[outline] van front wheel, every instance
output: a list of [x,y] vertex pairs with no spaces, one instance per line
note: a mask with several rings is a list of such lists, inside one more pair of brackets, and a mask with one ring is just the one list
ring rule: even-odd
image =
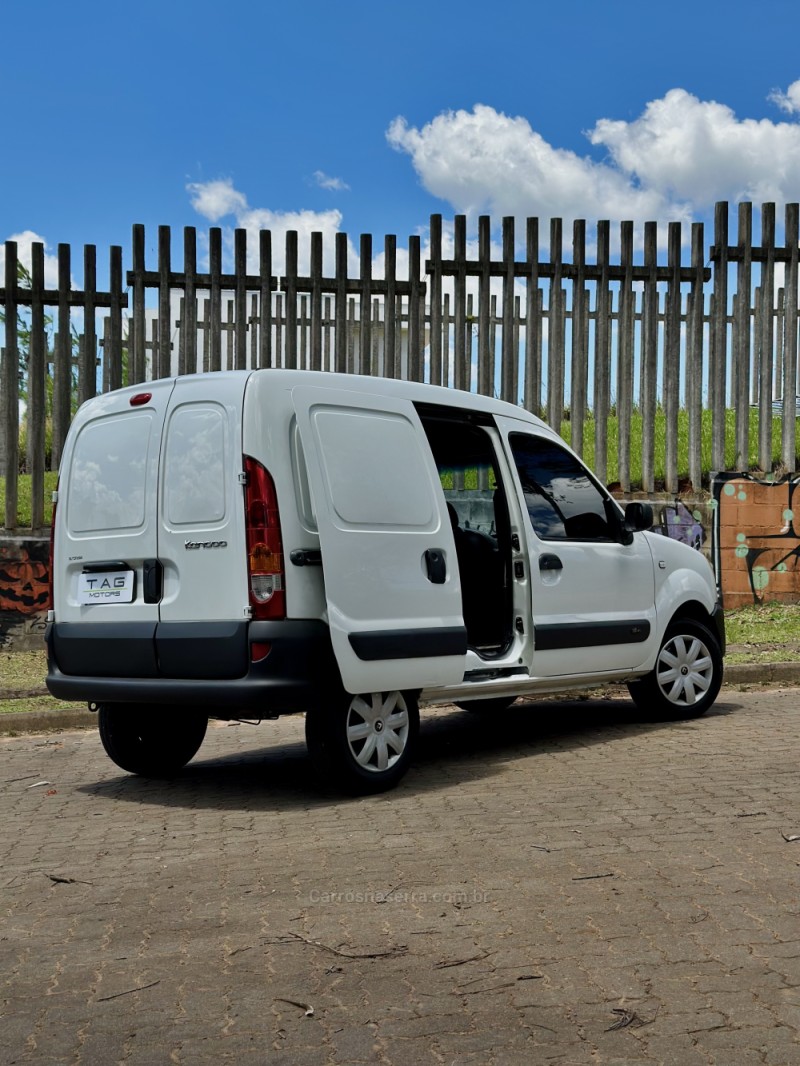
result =
[[628,684],[628,689],[637,707],[656,718],[677,720],[695,718],[704,714],[714,702],[719,692],[723,676],[723,662],[718,640],[707,627],[691,619],[677,619],[667,628],[657,658],[654,670],[643,678]]
[[125,704],[103,704],[98,708],[98,720],[100,739],[107,754],[116,765],[128,772],[147,777],[169,777],[181,769],[199,750],[207,730],[208,718],[195,712],[187,712],[171,707]]
[[377,793],[394,787],[404,775],[412,760],[419,729],[419,712],[416,698],[409,693],[391,691],[357,695],[343,694],[331,705],[318,705],[306,714],[306,741],[310,755],[319,773],[331,784],[348,792],[360,794]]

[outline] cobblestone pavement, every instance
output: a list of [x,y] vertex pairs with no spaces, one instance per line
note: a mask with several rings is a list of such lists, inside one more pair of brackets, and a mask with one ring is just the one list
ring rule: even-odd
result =
[[302,743],[302,721],[212,727],[200,753],[179,779],[162,784],[125,775],[107,760],[93,731],[1,740],[0,1058],[4,1064],[287,1064],[605,1064],[800,1065],[800,774],[798,770],[798,689],[725,690],[709,717],[684,724],[641,723],[628,700],[557,701],[519,707],[492,722],[461,711],[425,713],[420,758],[398,790],[376,798],[349,800],[318,792]]

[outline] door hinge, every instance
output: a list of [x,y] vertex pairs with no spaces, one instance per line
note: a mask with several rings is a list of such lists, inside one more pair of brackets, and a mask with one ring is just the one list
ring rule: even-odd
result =
[[248,476],[246,472],[242,471],[237,475],[237,480],[240,485],[246,486],[248,483]]
[[517,617],[515,620],[515,628],[518,633],[523,634],[525,633],[524,624],[522,617]]

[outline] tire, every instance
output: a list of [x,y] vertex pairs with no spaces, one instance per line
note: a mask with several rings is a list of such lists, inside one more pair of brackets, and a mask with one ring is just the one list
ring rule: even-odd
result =
[[678,720],[700,717],[712,706],[720,690],[723,676],[723,662],[719,643],[716,637],[706,626],[691,619],[677,619],[670,624],[663,638],[654,669],[650,674],[628,685],[629,692],[639,709],[656,718]]
[[170,707],[143,705],[112,704],[99,706],[98,722],[101,741],[106,752],[113,762],[122,769],[139,776],[162,778],[173,776],[198,752],[206,733],[208,718],[195,712],[186,712]]
[[468,701],[458,702],[455,705],[462,709],[471,713],[482,714],[499,714],[510,708],[517,700],[518,696],[510,696],[508,697],[500,697],[477,699]]
[[318,705],[306,714],[306,740],[309,753],[318,771],[327,784],[353,794],[370,794],[385,791],[396,786],[410,766],[416,746],[419,727],[419,713],[417,699],[408,692],[391,691],[359,695],[342,694],[333,704]]

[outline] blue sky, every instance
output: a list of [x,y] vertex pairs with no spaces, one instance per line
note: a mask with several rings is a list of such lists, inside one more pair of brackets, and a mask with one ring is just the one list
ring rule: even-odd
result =
[[57,242],[121,244],[129,256],[131,224],[146,223],[150,257],[158,224],[257,228],[346,231],[357,248],[358,233],[372,232],[380,248],[384,233],[426,235],[430,213],[502,214],[602,218],[707,219],[715,199],[771,199],[800,200],[800,14],[796,0],[673,0],[668,6],[616,0],[570,3],[405,0],[402,5],[358,0],[295,3],[140,0],[133,5],[45,0],[33,6],[16,3],[4,9],[0,87],[6,123],[0,149],[0,240],[37,235],[54,254]]

